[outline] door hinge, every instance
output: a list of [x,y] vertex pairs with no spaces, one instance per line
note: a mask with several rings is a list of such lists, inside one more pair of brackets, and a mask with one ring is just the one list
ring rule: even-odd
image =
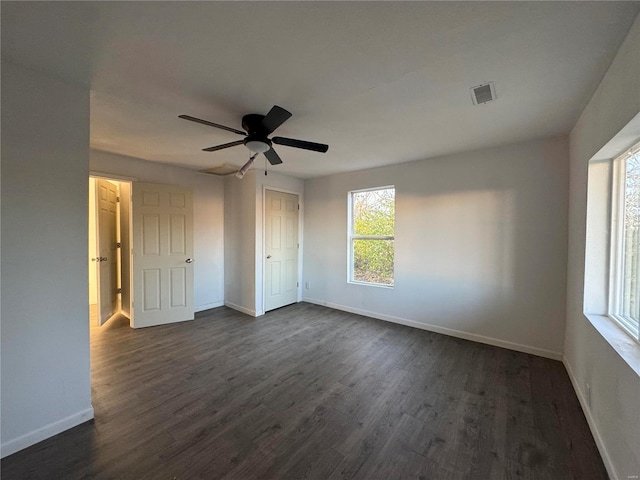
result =
[[116,291],[117,294],[121,294],[122,292],[122,288],[117,288]]
[[118,202],[120,202],[120,198],[118,195],[116,198],[117,203]]
[[297,282],[297,287],[299,287],[299,282]]
[[121,242],[117,242],[116,244],[116,248],[122,248]]
[[300,206],[298,203],[297,208],[299,210],[300,210]]

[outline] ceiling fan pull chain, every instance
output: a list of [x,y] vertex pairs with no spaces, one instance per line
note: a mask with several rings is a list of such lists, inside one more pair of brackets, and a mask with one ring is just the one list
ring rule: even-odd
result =
[[265,158],[265,176],[267,176],[267,162],[268,164],[267,160],[266,155]]

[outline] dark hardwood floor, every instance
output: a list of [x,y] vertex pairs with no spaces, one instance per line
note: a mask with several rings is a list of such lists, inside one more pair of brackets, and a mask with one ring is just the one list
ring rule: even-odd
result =
[[2,479],[258,479],[546,479],[607,479],[607,474],[563,365],[559,362],[393,324],[301,302],[255,319],[223,307],[199,315],[196,321],[133,331],[123,318],[91,330],[92,395],[96,419],[1,460]]

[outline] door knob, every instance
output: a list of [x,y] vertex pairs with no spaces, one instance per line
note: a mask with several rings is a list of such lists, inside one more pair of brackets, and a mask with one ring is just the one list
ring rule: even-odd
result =
[[194,260],[191,258],[189,258],[184,261],[187,263],[193,263]]
[[272,257],[273,256],[269,255],[265,258],[269,259],[272,258]]

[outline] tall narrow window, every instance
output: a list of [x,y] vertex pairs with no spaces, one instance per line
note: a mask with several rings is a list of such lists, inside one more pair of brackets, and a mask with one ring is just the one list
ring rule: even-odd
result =
[[350,192],[349,199],[350,206],[349,227],[349,282],[390,286],[394,285],[394,241],[395,219],[395,188],[391,186],[382,188]]
[[614,160],[613,170],[612,203],[611,276],[611,283],[609,309],[609,315],[619,322],[634,338],[639,339],[640,305],[640,143],[631,150]]

